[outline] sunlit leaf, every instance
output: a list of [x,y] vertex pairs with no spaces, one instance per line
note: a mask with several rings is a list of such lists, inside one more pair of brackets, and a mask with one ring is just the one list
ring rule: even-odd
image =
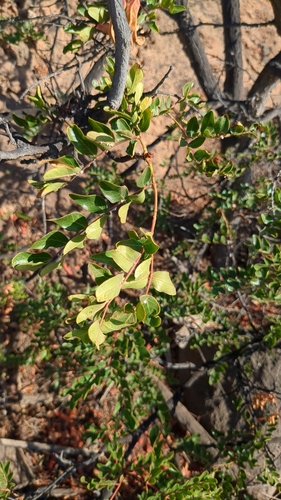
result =
[[15,256],[12,260],[12,264],[14,268],[21,271],[26,270],[35,270],[45,264],[49,262],[52,258],[50,254],[45,252],[41,252],[35,254],[27,252],[21,252]]
[[99,286],[98,287],[96,291],[96,297],[98,302],[103,302],[108,301],[118,296],[120,292],[121,288],[121,284],[123,280],[124,276],[124,274],[122,273],[110,278],[104,282]]
[[97,320],[89,327],[88,332],[89,339],[95,344],[98,350],[99,350],[100,346],[104,342],[106,338],[101,329],[100,325],[99,320]]
[[105,301],[104,303],[98,304],[94,304],[86,307],[80,311],[76,318],[76,323],[78,324],[82,322],[92,318],[101,310],[105,307],[106,303]]
[[129,202],[123,205],[118,209],[118,215],[120,219],[121,224],[124,224],[126,221],[129,208],[131,204],[131,202]]
[[116,263],[123,271],[128,272],[139,258],[140,258],[141,254],[141,253],[136,251],[130,247],[128,246],[122,245],[118,245],[116,249],[112,252],[112,257]]
[[157,291],[165,293],[169,295],[176,295],[176,291],[175,287],[172,282],[168,271],[157,271],[153,273],[152,281],[152,285]]
[[63,251],[63,255],[65,255],[71,251],[75,249],[82,249],[84,246],[84,242],[86,235],[85,233],[74,236],[71,240],[69,240],[65,247]]
[[108,217],[108,215],[104,215],[93,222],[88,226],[86,230],[86,234],[89,239],[95,239],[99,238],[102,232],[103,228],[104,225]]

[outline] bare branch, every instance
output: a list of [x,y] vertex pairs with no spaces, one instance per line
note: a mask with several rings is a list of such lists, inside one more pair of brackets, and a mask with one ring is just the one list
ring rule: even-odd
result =
[[54,144],[50,144],[39,146],[34,146],[28,143],[22,143],[22,145],[16,149],[8,151],[0,151],[0,161],[9,160],[13,160],[29,156],[43,155],[44,154],[49,153],[49,157],[52,158],[57,157],[57,153],[66,145],[66,140],[62,140]]
[[195,28],[193,20],[189,9],[187,0],[181,0],[180,4],[184,6],[186,10],[178,14],[176,17],[180,30],[179,36],[183,43],[186,52],[200,84],[208,99],[213,99],[217,100],[219,93],[218,85],[211,68],[204,49],[198,32]]
[[0,442],[1,446],[11,447],[24,449],[37,452],[59,453],[63,452],[68,455],[80,455],[86,457],[91,457],[94,452],[86,448],[76,448],[68,446],[64,446],[52,444],[43,443],[39,442],[22,440],[18,440],[6,438],[0,438]]
[[275,18],[275,22],[274,23],[277,29],[277,33],[281,36],[281,4],[280,0],[270,0],[274,13]]
[[281,50],[278,54],[267,63],[257,78],[248,95],[247,102],[248,113],[252,116],[257,117],[261,116],[264,112],[267,100],[269,96],[273,89],[280,80],[281,78]]
[[112,109],[117,109],[120,107],[123,97],[126,81],[129,64],[131,31],[128,24],[122,0],[107,0],[108,8],[114,29],[115,37],[115,70],[113,78],[112,86],[109,92],[107,100],[109,105]]
[[[224,30],[225,52],[225,67],[226,75],[224,87],[224,90],[231,99],[240,100],[243,86],[243,71],[241,29],[239,25],[240,17],[240,0],[221,0],[224,23],[225,25]],[[233,26],[235,22],[237,26]]]

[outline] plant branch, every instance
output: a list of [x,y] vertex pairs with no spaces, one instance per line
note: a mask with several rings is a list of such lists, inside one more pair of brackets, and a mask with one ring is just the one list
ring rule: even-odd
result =
[[193,20],[189,9],[187,0],[181,0],[179,3],[184,6],[186,10],[180,13],[175,17],[178,23],[180,30],[179,36],[184,46],[187,55],[198,80],[208,99],[218,99],[219,92],[218,85],[209,62],[198,32],[195,28]]
[[266,64],[261,72],[258,76],[254,84],[250,90],[247,99],[247,105],[248,113],[252,116],[256,117],[260,117],[264,112],[267,100],[269,96],[273,89],[280,80],[281,78],[281,51]]
[[243,87],[243,72],[242,49],[241,28],[238,24],[240,20],[240,0],[221,0],[224,23],[225,60],[225,67],[226,77],[225,79],[224,90],[231,99],[240,100]]
[[270,2],[272,6],[275,18],[274,21],[275,27],[276,25],[277,32],[279,35],[280,37],[281,35],[281,4],[280,0],[270,0]]
[[115,69],[113,77],[112,85],[107,98],[108,105],[113,109],[118,109],[120,106],[122,101],[125,88],[128,69],[129,65],[131,32],[127,20],[122,0],[107,0],[108,8],[115,34]]

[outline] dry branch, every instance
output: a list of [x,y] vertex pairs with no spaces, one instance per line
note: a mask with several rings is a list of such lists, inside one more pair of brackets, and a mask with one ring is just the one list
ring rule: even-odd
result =
[[179,36],[184,46],[187,55],[200,84],[206,95],[209,100],[217,100],[219,93],[218,84],[213,74],[212,69],[208,60],[203,46],[198,32],[195,26],[189,9],[187,0],[181,0],[180,4],[184,6],[186,10],[178,14],[176,17],[180,30]]
[[16,149],[8,151],[0,151],[0,161],[10,160],[14,160],[29,156],[33,157],[38,155],[42,155],[46,154],[48,158],[57,158],[58,154],[66,144],[66,140],[62,140],[54,144],[50,144],[39,146],[34,146],[28,143],[22,143],[22,145]]
[[275,25],[277,29],[278,34],[281,36],[281,1],[279,0],[270,0],[274,12],[275,20]]
[[248,103],[247,110],[250,115],[256,117],[260,117],[264,112],[267,100],[276,84],[281,80],[281,50],[278,54],[267,63],[257,78],[248,95],[247,101]]
[[168,407],[171,412],[177,419],[181,424],[184,427],[192,434],[199,434],[201,443],[208,446],[208,450],[210,454],[213,458],[217,458],[218,452],[216,448],[215,449],[216,441],[201,425],[193,416],[181,402],[175,402],[173,394],[167,386],[156,376],[152,376],[152,378],[156,383]]
[[231,99],[240,100],[243,86],[243,78],[242,67],[243,63],[242,58],[242,50],[241,27],[239,26],[240,18],[240,0],[221,0],[224,23],[225,58],[225,69],[226,75],[224,87],[224,90]]

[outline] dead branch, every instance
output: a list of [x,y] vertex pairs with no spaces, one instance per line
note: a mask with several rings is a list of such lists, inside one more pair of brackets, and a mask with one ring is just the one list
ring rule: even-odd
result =
[[115,35],[115,69],[113,77],[112,85],[107,98],[107,102],[112,109],[117,109],[120,107],[123,97],[126,81],[129,64],[131,32],[127,20],[122,0],[107,0],[109,13],[112,21]]
[[268,62],[258,76],[254,84],[250,90],[247,99],[247,110],[250,115],[256,117],[260,117],[264,112],[267,100],[276,84],[280,81],[281,77],[281,50],[277,55]]
[[92,456],[94,452],[87,448],[78,448],[66,446],[63,446],[38,442],[33,441],[19,440],[4,438],[0,438],[0,444],[3,446],[24,449],[31,451],[39,452],[56,453],[61,453],[63,452],[68,455],[80,455],[88,458]]
[[187,0],[181,0],[179,3],[184,6],[186,10],[178,14],[176,18],[180,29],[179,36],[184,46],[187,55],[198,79],[199,83],[204,91],[208,99],[217,100],[219,93],[218,84],[213,74],[212,69],[208,60],[198,32],[196,29],[189,9]]
[[0,151],[0,162],[8,160],[14,160],[29,156],[33,157],[38,155],[42,155],[46,154],[50,158],[54,158],[58,157],[58,154],[66,144],[66,140],[62,140],[53,144],[48,144],[40,146],[34,146],[28,143],[22,143],[22,145],[16,149],[8,151]]
[[274,13],[275,19],[275,23],[274,21],[277,31],[277,32],[281,37],[281,4],[280,0],[270,0]]
[[174,395],[166,385],[156,376],[152,374],[152,378],[157,385],[170,411],[177,419],[181,424],[184,427],[192,434],[199,434],[201,443],[208,446],[208,450],[212,457],[216,458],[218,454],[216,447],[215,449],[216,441],[201,425],[193,416],[182,403],[174,400]]
[[240,0],[221,0],[224,23],[225,58],[225,69],[226,75],[224,87],[224,90],[231,99],[240,100],[243,87],[243,71],[242,50],[241,27],[239,26],[240,16]]

